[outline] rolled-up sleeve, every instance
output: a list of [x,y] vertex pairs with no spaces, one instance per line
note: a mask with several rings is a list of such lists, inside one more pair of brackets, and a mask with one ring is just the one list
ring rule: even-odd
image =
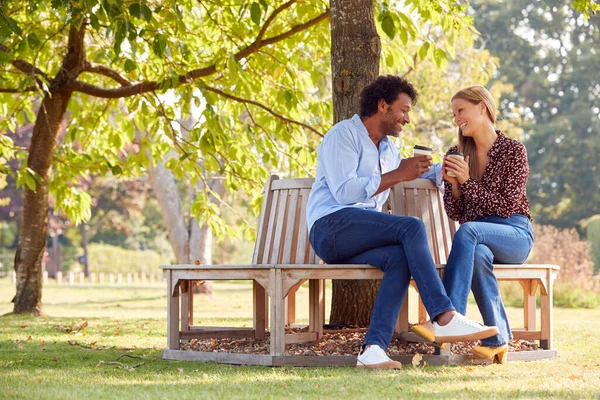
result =
[[354,143],[352,135],[345,129],[339,129],[330,134],[321,144],[319,162],[323,167],[323,172],[330,190],[335,199],[339,204],[344,205],[364,202],[371,198],[376,192],[379,187],[381,180],[381,174],[375,173],[370,176],[358,176],[357,171],[361,156],[356,143]]

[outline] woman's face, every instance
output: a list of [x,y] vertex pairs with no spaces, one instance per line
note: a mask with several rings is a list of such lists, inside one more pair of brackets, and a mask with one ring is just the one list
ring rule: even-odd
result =
[[480,130],[480,128],[484,127],[488,120],[485,106],[482,102],[475,104],[461,98],[457,98],[452,101],[452,109],[454,117],[454,121],[461,130],[463,136],[472,137],[474,133]]

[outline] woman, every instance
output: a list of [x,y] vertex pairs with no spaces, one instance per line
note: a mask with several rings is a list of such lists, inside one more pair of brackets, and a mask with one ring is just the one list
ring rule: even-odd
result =
[[458,313],[465,314],[469,290],[472,290],[485,324],[497,326],[500,333],[482,341],[482,346],[473,347],[473,354],[481,358],[494,358],[497,362],[504,363],[506,359],[508,343],[512,336],[497,282],[493,272],[493,263],[520,264],[526,260],[533,245],[533,235],[529,205],[526,195],[526,184],[529,173],[526,149],[523,144],[507,137],[500,131],[495,129],[496,113],[495,103],[489,92],[481,86],[472,86],[461,90],[452,97],[452,109],[455,123],[458,127],[459,145],[448,151],[461,151],[465,158],[446,155],[442,168],[445,181],[444,204],[449,217],[460,222],[461,226],[456,233],[445,270],[443,282],[449,296]]

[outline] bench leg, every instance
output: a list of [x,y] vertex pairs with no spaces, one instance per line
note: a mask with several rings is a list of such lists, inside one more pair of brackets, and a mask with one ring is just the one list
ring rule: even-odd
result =
[[179,294],[179,288],[173,288],[174,282],[172,271],[169,270],[167,280],[167,289],[168,293],[167,300],[168,304],[167,313],[167,348],[171,350],[180,350],[179,320],[179,303],[180,299]]
[[253,280],[253,309],[254,335],[255,339],[265,339],[265,333],[268,322],[268,297],[265,289],[260,284]]
[[323,337],[323,326],[325,319],[325,289],[324,280],[320,279],[309,279],[309,332],[317,332],[317,341]]
[[190,327],[193,323],[192,309],[193,297],[192,289],[193,287],[193,282],[188,280],[181,283],[181,292],[180,296],[181,300],[181,307],[180,311],[181,315],[181,331],[189,331]]
[[395,329],[395,333],[400,334],[400,333],[409,332],[409,296],[407,291],[407,293],[401,307],[400,313],[397,321]]
[[547,274],[547,288],[545,291],[542,285],[541,296],[541,335],[540,346],[544,349],[552,349],[553,331],[553,283],[555,276],[554,272],[548,269]]
[[524,301],[524,329],[527,331],[536,331],[536,302],[537,282],[529,279],[519,281],[519,282],[523,289]]
[[280,269],[273,269],[271,272],[271,282],[272,288],[271,305],[270,346],[270,354],[273,356],[279,356],[283,355],[285,348],[285,312],[283,292],[283,281],[281,271]]

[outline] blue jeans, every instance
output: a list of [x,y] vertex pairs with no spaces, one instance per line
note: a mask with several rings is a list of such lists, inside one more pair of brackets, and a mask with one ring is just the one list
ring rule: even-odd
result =
[[412,274],[425,306],[432,320],[441,313],[454,309],[437,272],[428,247],[425,228],[423,223],[419,218],[398,216],[380,212],[354,208],[345,208],[317,220],[311,229],[309,240],[316,254],[326,263],[367,264],[380,268],[384,273],[372,312],[370,324],[363,345],[375,344],[386,350],[390,343],[401,306],[407,292]]
[[498,335],[482,340],[482,345],[489,347],[497,347],[507,344],[512,335],[499,290],[498,283],[493,272],[493,263],[504,264],[520,264],[525,262],[533,246],[533,233],[531,224],[528,218],[519,214],[514,214],[508,218],[496,216],[484,217],[461,225],[455,235],[444,273],[443,282],[449,297],[459,313],[465,314],[469,290],[473,291],[474,297],[481,313],[485,325],[498,327],[499,331]]

